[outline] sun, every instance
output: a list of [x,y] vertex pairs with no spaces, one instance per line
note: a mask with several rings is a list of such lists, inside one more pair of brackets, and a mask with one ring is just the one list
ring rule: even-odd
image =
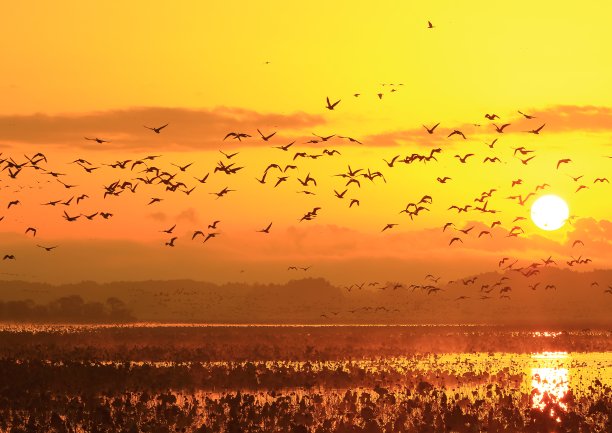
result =
[[551,195],[545,195],[535,200],[531,208],[531,217],[536,226],[544,230],[551,231],[557,230],[563,226],[569,217],[569,209],[567,204],[563,199],[558,196],[550,194]]

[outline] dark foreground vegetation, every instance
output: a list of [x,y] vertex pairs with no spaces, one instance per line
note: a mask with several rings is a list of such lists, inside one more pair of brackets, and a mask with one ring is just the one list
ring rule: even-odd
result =
[[[27,330],[11,328],[0,333],[0,432],[362,432],[612,432],[612,360],[609,334],[584,332],[544,334],[522,331],[452,328],[124,328],[37,328]],[[567,349],[573,353],[542,359],[532,356],[530,352]],[[450,351],[451,343],[464,348],[470,345],[478,350]],[[520,349],[510,353],[501,349],[510,347]]]

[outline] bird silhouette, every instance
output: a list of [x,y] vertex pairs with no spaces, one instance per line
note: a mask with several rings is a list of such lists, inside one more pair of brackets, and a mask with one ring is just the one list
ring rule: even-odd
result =
[[572,162],[572,160],[568,158],[564,158],[566,159],[560,159],[557,163],[556,168],[558,169],[560,165],[565,163],[566,164]]
[[288,177],[289,176],[282,176],[278,177],[277,181],[274,186],[275,189],[280,183],[287,181]]
[[339,135],[338,137],[340,138],[349,140],[349,142],[360,144],[364,144],[363,143],[356,139],[348,136],[343,136]]
[[225,140],[230,137],[239,141],[241,141],[242,138],[249,138],[252,136],[251,135],[244,133],[233,132],[229,132],[224,138],[223,140]]
[[166,124],[159,127],[153,127],[143,126],[146,128],[155,132],[155,133],[160,134],[161,130],[167,127],[169,125],[167,124]]
[[110,141],[98,138],[97,137],[93,138],[84,137],[86,140],[95,141],[100,144],[105,143],[110,143]]
[[529,120],[533,119],[537,118],[536,117],[524,113],[519,110],[518,113],[525,117],[525,118]]
[[469,153],[462,157],[459,155],[455,155],[454,157],[458,158],[461,163],[466,163],[468,157],[473,156],[475,155],[473,153]]
[[581,185],[576,189],[575,193],[576,191],[576,193],[583,189],[588,189],[589,187],[585,185]]
[[454,223],[450,222],[447,222],[443,227],[443,232],[449,227],[454,227]]
[[69,216],[65,210],[63,213],[64,214],[63,217],[69,222],[73,222],[77,220],[81,215],[75,216]]
[[288,151],[291,146],[296,142],[294,141],[290,143],[282,146],[275,146],[273,147],[284,151]]
[[274,133],[268,135],[264,135],[258,128],[257,131],[260,135],[265,142],[266,140],[266,142],[276,134],[276,132],[272,132]]
[[208,241],[210,239],[215,237],[219,235],[221,233],[214,232],[212,233],[208,233],[205,238],[203,242],[204,243]]
[[259,230],[257,230],[257,232],[269,234],[269,231],[272,225],[272,221],[266,228]]
[[528,131],[527,131],[528,133],[537,134],[535,135],[539,134],[539,133],[546,124],[542,124],[541,126],[536,129]]
[[426,127],[428,126],[422,125],[426,130],[429,134],[433,134],[435,130],[440,124],[439,122],[432,127],[430,128]]
[[462,137],[464,138],[462,139],[466,139],[465,135],[460,131],[458,130],[453,130],[448,136],[448,138],[454,135],[458,135]]
[[329,99],[329,97],[327,97],[326,100],[326,108],[329,110],[334,110],[334,109],[338,104],[341,100],[339,100],[335,102],[332,104]]
[[184,172],[194,163],[189,163],[183,166],[178,165],[173,163],[169,163],[172,165],[178,168],[179,168],[180,171]]
[[399,224],[393,223],[389,223],[391,224],[386,224],[384,228],[380,231],[383,232],[386,230],[391,229]]
[[523,165],[527,165],[529,161],[533,159],[534,157],[535,159],[535,155],[533,156],[532,156],[528,158],[524,159],[520,159],[519,157],[519,159]]
[[161,232],[169,234],[172,234],[174,229],[175,229],[176,225],[176,224],[174,225],[168,229],[166,229],[159,232]]
[[501,162],[501,160],[496,156],[494,157],[485,157],[483,161],[483,163],[489,162],[493,163],[497,162]]
[[237,190],[228,189],[230,188],[226,187],[224,188],[218,192],[209,193],[217,196],[217,199],[222,197],[229,193],[229,192],[233,192]]
[[335,196],[338,198],[342,199],[348,190],[349,189],[346,189],[342,192],[341,193],[335,190],[334,191]]
[[493,124],[493,125],[498,133],[503,133],[505,128],[511,125],[509,124],[504,124],[500,126]]

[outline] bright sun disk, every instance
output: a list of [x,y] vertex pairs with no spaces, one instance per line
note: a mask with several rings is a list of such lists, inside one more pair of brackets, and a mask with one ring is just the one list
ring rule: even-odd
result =
[[542,196],[535,201],[531,208],[531,217],[536,226],[544,230],[551,231],[561,228],[565,223],[569,216],[569,209],[567,204],[563,199],[558,196],[550,194]]

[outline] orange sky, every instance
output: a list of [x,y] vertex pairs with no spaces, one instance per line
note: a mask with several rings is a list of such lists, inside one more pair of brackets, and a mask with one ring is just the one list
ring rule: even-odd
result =
[[[297,6],[285,2],[171,5],[136,2],[92,6],[68,1],[52,7],[45,2],[10,5],[0,19],[0,38],[6,63],[1,70],[0,158],[20,164],[39,151],[47,157],[38,170],[27,166],[12,180],[8,162],[1,163],[0,225],[1,255],[13,254],[17,259],[0,261],[2,277],[53,282],[161,278],[190,278],[215,281],[281,281],[303,275],[286,272],[289,265],[313,266],[310,272],[344,284],[358,277],[407,281],[432,271],[450,278],[493,269],[504,255],[519,259],[522,266],[552,255],[562,267],[573,257],[591,258],[591,263],[574,266],[581,271],[612,267],[612,209],[609,183],[593,180],[611,176],[612,92],[609,85],[612,68],[605,42],[611,39],[606,2],[554,7],[519,1],[500,9],[486,1],[452,5],[442,2],[414,4],[355,2],[313,2]],[[556,232],[543,232],[528,219],[532,196],[523,207],[507,196],[530,193],[543,183],[551,185],[545,191],[565,198],[575,219]],[[108,166],[118,160],[137,160],[148,155],[163,155],[150,164],[177,176],[172,181],[185,183],[174,192],[140,181],[142,165],[122,170]],[[386,181],[360,178],[360,188],[337,176],[349,168],[382,172]],[[495,214],[473,211],[459,214],[448,207],[479,204],[473,200],[494,187],[488,206]],[[103,199],[104,186],[120,180],[139,184],[135,191]],[[434,202],[412,220],[400,210],[429,194]],[[395,156],[426,155],[438,148],[437,161],[387,164]],[[61,217],[64,210],[71,216],[109,211],[113,217],[69,222]],[[270,162],[299,167],[283,174],[271,168],[265,185],[257,182]],[[207,225],[219,219],[218,236],[203,244],[201,236],[191,241],[194,231],[212,232]],[[244,168],[233,175],[213,172],[219,160]],[[325,149],[337,149],[340,155],[293,159],[296,151],[318,156]],[[83,194],[89,198],[54,207],[41,204]],[[522,165],[514,149],[523,146],[537,157]],[[83,157],[98,169],[89,174],[71,161]],[[298,181],[309,174],[317,180],[304,195]],[[222,138],[230,131],[249,133],[243,141]],[[315,220],[298,221],[316,206],[321,208]],[[47,172],[65,173],[59,179],[76,187],[68,190]],[[308,143],[314,135],[336,135],[326,142]],[[237,190],[218,200],[213,193],[226,187]],[[333,111],[325,109],[326,97],[341,101]],[[517,238],[506,237],[515,224],[525,231]],[[159,135],[142,127],[166,125]],[[272,147],[296,142],[287,153]],[[454,156],[474,153],[465,165]],[[492,124],[511,124],[500,135]],[[83,137],[99,137],[111,142],[98,144]],[[266,143],[257,130],[275,135]],[[430,136],[423,126],[441,125]],[[483,163],[484,158],[497,156],[502,162]],[[447,135],[457,128],[468,138]],[[364,144],[355,144],[338,136],[351,136]],[[289,178],[275,188],[276,179],[284,174]],[[255,233],[272,222],[269,234]],[[485,113],[496,113],[501,119],[487,120]],[[229,161],[220,151],[239,154]],[[59,247],[47,253],[36,245]],[[541,134],[527,134],[544,123]],[[435,179],[446,176],[452,178],[444,185]],[[195,181],[209,172],[207,184]],[[176,235],[175,248],[164,245]],[[176,224],[172,235],[160,232]],[[359,206],[348,207],[351,199],[359,199]],[[457,235],[464,242],[447,245]],[[348,189],[343,200],[333,195]],[[389,222],[399,225],[381,233]],[[163,199],[160,203],[146,204],[154,197]],[[36,238],[24,230],[36,227]],[[556,169],[559,159],[572,159]],[[441,231],[447,221],[456,227]],[[474,227],[467,235],[456,230]],[[190,163],[184,173],[176,167]],[[527,120],[517,110],[535,117]],[[181,192],[196,187],[189,196]]]

